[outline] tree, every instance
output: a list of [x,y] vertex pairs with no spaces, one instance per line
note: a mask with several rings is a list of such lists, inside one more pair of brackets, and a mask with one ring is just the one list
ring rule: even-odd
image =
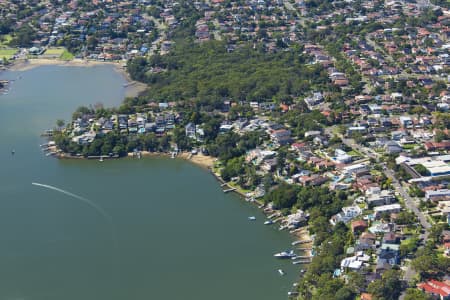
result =
[[415,106],[415,107],[411,109],[411,113],[413,114],[417,114],[419,119],[420,119],[421,115],[425,114],[427,112],[427,108],[426,110],[423,106]]
[[435,258],[430,255],[423,255],[419,256],[413,260],[412,259],[411,265],[421,276],[421,277],[427,273],[428,272],[432,272],[434,269],[435,263],[434,259]]
[[414,288],[408,288],[405,295],[404,300],[432,300],[432,297],[426,294],[418,289]]
[[289,185],[285,183],[281,183],[276,189],[274,189],[267,194],[264,199],[266,203],[273,202],[274,206],[280,209],[283,208],[291,208],[297,201],[297,196],[298,188],[293,185]]
[[405,256],[409,254],[414,252],[417,248],[419,244],[419,239],[414,237],[409,239],[408,239],[401,242],[400,248],[400,252],[401,256]]
[[368,292],[372,294],[375,299],[384,300],[397,300],[401,293],[401,288],[400,272],[396,270],[387,270],[382,276],[381,280],[376,280],[370,283],[368,287]]
[[412,224],[416,223],[416,217],[414,213],[409,211],[400,211],[402,212],[398,213],[396,220],[396,223],[400,225],[412,225]]
[[434,138],[435,142],[440,142],[444,140],[448,139],[448,137],[446,133],[444,131],[440,130],[436,130],[436,133]]
[[15,35],[11,41],[9,45],[19,47],[24,47],[28,48],[28,47],[32,46],[32,42],[35,38],[36,34],[35,30],[30,26],[29,25],[25,25],[21,27],[15,32]]
[[58,129],[60,129],[65,125],[65,121],[61,119],[58,119],[56,122],[56,126],[57,124]]
[[428,175],[428,171],[426,167],[420,164],[418,164],[414,166],[414,168],[419,174],[423,176],[427,176]]
[[352,290],[347,287],[342,287],[336,292],[333,299],[340,300],[353,300],[355,296],[355,294]]
[[352,272],[348,274],[348,278],[347,285],[354,293],[358,293],[362,291],[366,285],[366,281],[364,276],[362,274],[354,272]]

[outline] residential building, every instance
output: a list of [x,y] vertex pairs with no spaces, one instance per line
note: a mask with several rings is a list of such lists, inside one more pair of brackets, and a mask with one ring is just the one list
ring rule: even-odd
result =
[[425,282],[422,282],[418,284],[417,285],[418,288],[428,294],[432,295],[433,297],[437,297],[441,300],[449,300],[450,298],[450,285],[447,283],[443,282],[433,279],[432,279]]
[[369,207],[373,207],[391,204],[395,202],[397,200],[396,199],[392,191],[388,190],[383,190],[373,193],[369,196],[368,196],[366,200],[369,206]]

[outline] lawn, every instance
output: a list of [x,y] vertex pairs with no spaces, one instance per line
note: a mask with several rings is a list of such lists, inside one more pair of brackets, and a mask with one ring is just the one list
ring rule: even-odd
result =
[[360,156],[361,158],[362,154],[357,151],[353,149],[354,150],[349,151],[347,154],[351,156]]
[[403,149],[411,150],[419,146],[418,144],[405,144],[403,145],[402,146]]
[[72,60],[74,57],[74,55],[70,52],[67,50],[66,50],[61,54],[60,59],[63,60]]
[[59,47],[57,48],[48,48],[45,52],[46,55],[51,55],[56,57],[60,57],[65,51],[65,48]]
[[8,47],[9,42],[13,39],[12,38],[11,35],[0,35],[0,48],[3,47]]
[[0,47],[0,59],[6,58],[7,59],[11,59],[18,50],[16,49],[10,49],[12,48],[5,49],[1,49]]

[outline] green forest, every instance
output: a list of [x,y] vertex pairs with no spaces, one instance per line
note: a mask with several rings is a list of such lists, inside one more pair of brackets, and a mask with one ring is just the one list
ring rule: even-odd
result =
[[278,53],[267,53],[258,49],[254,49],[250,45],[242,46],[231,52],[227,51],[227,44],[223,41],[213,41],[200,44],[191,43],[188,41],[180,41],[168,55],[155,55],[148,59],[142,58],[136,58],[128,63],[128,71],[133,79],[147,83],[150,87],[146,95],[149,99],[169,101],[196,99],[208,103],[213,103],[218,100],[229,99],[240,101],[267,101],[290,102],[297,97],[305,95],[310,91],[318,90],[325,91],[333,88],[330,84],[326,70],[318,64],[308,64],[308,58],[303,52],[301,47],[294,48]]

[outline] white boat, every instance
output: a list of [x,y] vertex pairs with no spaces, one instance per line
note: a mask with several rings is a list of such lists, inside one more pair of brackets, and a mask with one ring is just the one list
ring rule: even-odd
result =
[[103,162],[104,161],[102,155],[99,160],[101,162]]
[[274,257],[286,259],[284,258],[291,258],[296,256],[296,255],[293,250],[287,250],[285,251],[284,251],[274,254]]
[[256,220],[256,217],[255,216],[252,216],[248,217],[248,220]]
[[273,224],[273,221],[272,220],[268,220],[264,222],[264,225],[269,225]]
[[278,273],[282,276],[286,274],[284,272],[282,269],[278,269]]

